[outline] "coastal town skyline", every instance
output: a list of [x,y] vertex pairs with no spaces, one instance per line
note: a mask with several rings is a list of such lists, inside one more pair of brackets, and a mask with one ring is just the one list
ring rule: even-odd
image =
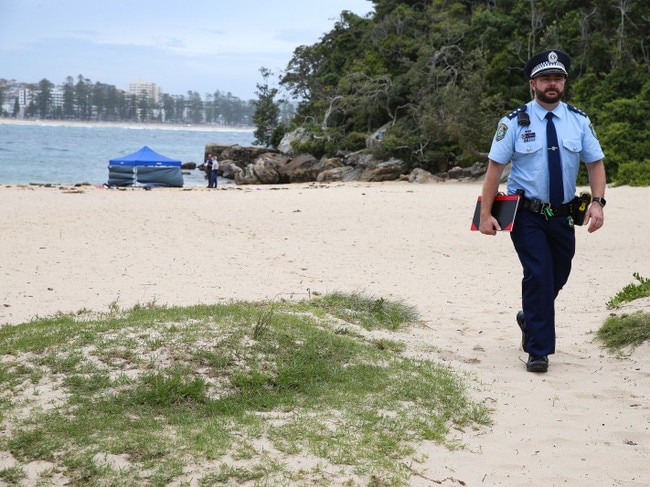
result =
[[287,66],[298,46],[316,44],[324,34],[330,31],[345,9],[363,17],[373,9],[371,0],[330,0],[306,4],[297,0],[273,0],[261,3],[251,0],[210,4],[197,0],[187,0],[180,9],[178,4],[169,0],[129,2],[121,0],[107,4],[94,4],[91,10],[80,0],[61,0],[50,2],[38,0],[0,0],[0,54],[4,61],[0,78],[31,83],[46,79],[58,86],[69,76],[85,78],[127,89],[130,82],[141,79],[153,82],[165,93],[182,96],[190,90],[203,94],[219,91],[243,99],[255,98],[256,85],[263,79],[258,69],[265,66],[277,75]]

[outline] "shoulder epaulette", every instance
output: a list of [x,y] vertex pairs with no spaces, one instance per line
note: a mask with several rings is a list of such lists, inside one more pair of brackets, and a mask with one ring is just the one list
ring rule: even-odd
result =
[[587,115],[585,112],[578,108],[572,105],[568,104],[567,105],[568,109],[573,112],[577,113],[583,116],[583,117],[587,117]]
[[523,105],[515,109],[506,116],[507,118],[511,120],[516,117],[522,112],[526,112],[527,108],[527,105]]

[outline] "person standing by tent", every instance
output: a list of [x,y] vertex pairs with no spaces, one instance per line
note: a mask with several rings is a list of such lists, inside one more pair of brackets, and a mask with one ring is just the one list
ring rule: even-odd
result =
[[213,160],[213,156],[210,152],[210,154],[208,154],[207,158],[204,164],[204,169],[206,173],[206,176],[208,180],[208,188],[212,188],[212,172]]
[[207,187],[213,188],[217,188],[218,171],[219,167],[219,163],[216,157],[211,154],[210,153],[209,157],[212,163],[211,168],[209,179],[209,186]]

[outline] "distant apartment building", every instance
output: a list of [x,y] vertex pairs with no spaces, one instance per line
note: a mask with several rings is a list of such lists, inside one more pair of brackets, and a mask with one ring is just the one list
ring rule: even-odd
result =
[[51,92],[51,97],[52,97],[51,101],[52,107],[57,108],[62,108],[64,104],[64,92],[62,88],[63,87],[55,87]]
[[129,84],[128,95],[134,95],[138,98],[144,94],[148,97],[147,98],[155,103],[159,102],[161,98],[161,92],[160,88],[155,83],[147,81],[142,80],[138,80]]
[[21,89],[19,90],[18,91],[18,101],[20,106],[23,107],[27,106],[29,103],[33,101],[34,95],[33,91],[29,89]]
[[[33,90],[26,88],[17,90],[17,98],[20,111],[18,115],[22,118],[24,116],[29,104],[36,103],[39,92],[39,90]],[[54,87],[50,93],[50,107],[54,109],[63,107],[64,97],[64,93],[61,87]]]
[[[16,90],[13,94],[14,94],[14,100],[18,100],[18,106],[19,110],[17,114],[18,118],[24,118],[26,114],[27,108],[30,104],[35,103],[36,93],[30,89],[26,88]],[[7,106],[7,112],[14,109]]]
[[1,110],[3,116],[7,115],[11,115],[16,107],[16,103],[19,103],[19,89],[14,86],[5,87]]

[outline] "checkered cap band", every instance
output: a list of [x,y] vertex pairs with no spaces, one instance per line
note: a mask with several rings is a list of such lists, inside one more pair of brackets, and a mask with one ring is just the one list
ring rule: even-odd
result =
[[555,72],[560,72],[566,76],[568,74],[566,69],[564,65],[558,61],[554,62],[547,61],[537,65],[532,69],[530,77],[532,78],[536,76],[543,71],[552,70]]
[[531,79],[541,74],[547,73],[561,74],[568,78],[568,72],[571,60],[567,54],[558,50],[550,50],[546,51],[543,51],[530,58],[524,69],[527,76]]

